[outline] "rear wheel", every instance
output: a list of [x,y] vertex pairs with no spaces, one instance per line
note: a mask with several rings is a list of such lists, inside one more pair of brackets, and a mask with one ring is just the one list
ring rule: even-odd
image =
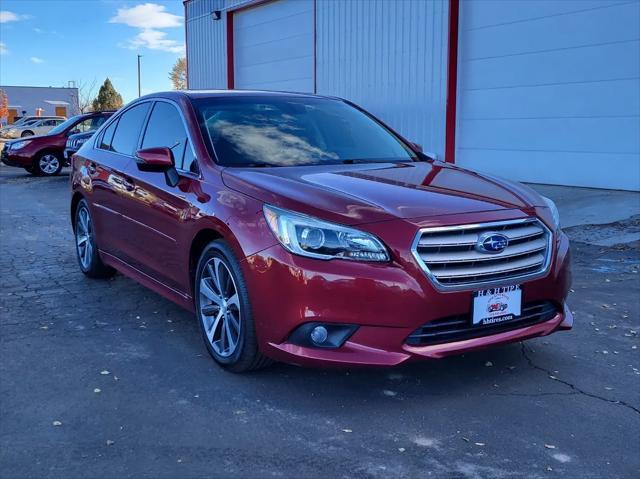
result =
[[219,240],[209,243],[201,255],[196,272],[195,283],[195,306],[204,341],[210,354],[219,364],[233,372],[243,372],[267,366],[271,361],[259,352],[247,288],[239,264],[233,252],[226,242]]
[[96,278],[107,277],[111,276],[115,273],[114,269],[104,264],[101,259],[96,244],[93,223],[86,201],[84,199],[79,202],[76,210],[75,219],[75,228],[74,228],[77,256],[80,268],[85,275]]
[[53,176],[59,174],[62,168],[63,163],[57,154],[49,152],[44,152],[37,157],[34,163],[33,168],[35,173],[41,176]]

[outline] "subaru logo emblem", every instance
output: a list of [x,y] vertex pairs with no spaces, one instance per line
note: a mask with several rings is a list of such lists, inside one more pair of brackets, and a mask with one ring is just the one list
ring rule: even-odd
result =
[[476,244],[475,249],[480,252],[485,253],[499,253],[505,250],[508,245],[508,237],[502,234],[498,233],[491,232],[487,232],[480,235]]

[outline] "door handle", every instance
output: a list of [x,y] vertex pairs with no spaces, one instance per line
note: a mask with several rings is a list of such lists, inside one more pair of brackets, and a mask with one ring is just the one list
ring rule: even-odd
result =
[[135,187],[134,183],[131,182],[126,179],[123,178],[122,180],[122,184],[128,191],[132,191],[136,188]]

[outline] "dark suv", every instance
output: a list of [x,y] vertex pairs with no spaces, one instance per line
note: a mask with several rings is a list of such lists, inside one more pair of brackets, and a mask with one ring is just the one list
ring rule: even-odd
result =
[[33,175],[44,176],[52,176],[58,174],[66,163],[64,156],[64,150],[69,136],[78,133],[96,130],[108,117],[112,115],[114,111],[103,111],[83,114],[72,117],[51,130],[47,135],[30,137],[7,142],[0,156],[0,160],[8,166],[21,167]]

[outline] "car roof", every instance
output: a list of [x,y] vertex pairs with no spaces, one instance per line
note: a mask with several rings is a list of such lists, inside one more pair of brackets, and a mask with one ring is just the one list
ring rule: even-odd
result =
[[319,98],[334,99],[340,99],[336,97],[319,95],[308,93],[289,92],[262,90],[215,90],[189,90],[167,91],[150,94],[140,98],[142,99],[163,98],[175,100],[186,97],[192,99],[208,98],[237,97],[275,97]]

